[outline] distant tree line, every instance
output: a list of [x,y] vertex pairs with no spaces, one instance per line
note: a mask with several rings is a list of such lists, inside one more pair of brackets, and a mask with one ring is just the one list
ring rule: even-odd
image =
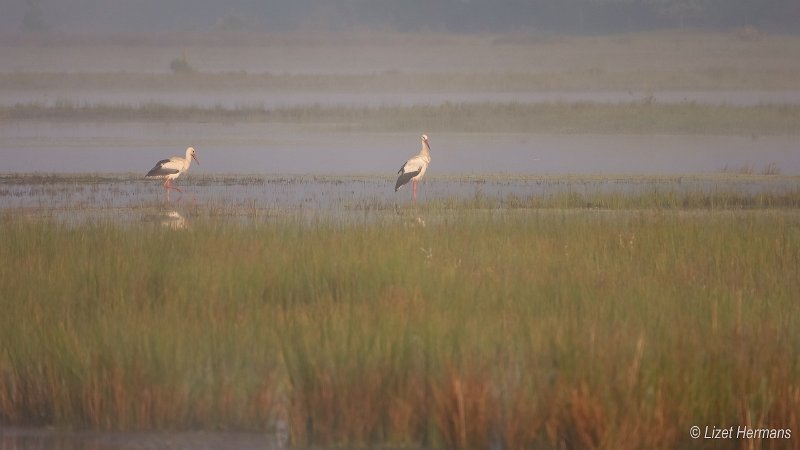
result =
[[385,20],[387,26],[404,31],[424,29],[472,32],[477,31],[536,30],[581,33],[600,33],[643,30],[661,28],[726,28],[750,26],[787,32],[800,32],[800,0],[321,0],[340,4],[341,8],[332,11],[348,11],[353,22],[380,23]]
[[23,29],[27,31],[59,30],[70,31],[70,27],[83,31],[91,31],[93,27],[130,32],[138,30],[155,31],[170,31],[178,29],[214,28],[226,31],[288,31],[307,29],[328,31],[373,29],[408,32],[421,31],[490,32],[536,31],[590,34],[597,33],[628,32],[667,28],[691,28],[724,29],[749,26],[768,31],[800,33],[800,0],[229,0],[222,2],[215,0],[144,0],[133,2],[122,0],[25,0],[26,10],[21,18]]

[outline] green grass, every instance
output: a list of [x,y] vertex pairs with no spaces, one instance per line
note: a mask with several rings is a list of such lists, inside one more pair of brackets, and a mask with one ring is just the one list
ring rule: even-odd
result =
[[216,121],[292,123],[315,125],[326,124],[349,130],[372,131],[408,131],[422,129],[434,131],[587,133],[618,134],[643,134],[666,133],[683,134],[794,135],[800,132],[800,106],[788,105],[716,106],[691,103],[661,104],[650,101],[610,104],[586,102],[572,103],[447,103],[439,105],[360,107],[310,105],[294,107],[265,108],[261,106],[223,107],[191,107],[152,103],[139,105],[81,104],[65,101],[52,106],[21,104],[11,107],[0,107],[0,117],[9,120],[61,120],[190,121]]
[[[424,204],[399,210],[400,219],[356,226],[323,219],[300,222],[290,217],[250,225],[207,219],[194,220],[186,231],[167,230],[154,224],[106,222],[74,224],[0,216],[0,419],[0,423],[116,429],[270,429],[277,414],[289,418],[294,445],[395,445],[436,448],[486,448],[491,440],[502,439],[509,448],[533,447],[630,448],[703,448],[705,443],[688,439],[689,426],[711,424],[800,429],[800,363],[796,351],[800,336],[800,229],[795,209],[685,213],[680,205],[661,211],[538,210],[454,208]],[[425,225],[415,218],[440,214]],[[736,440],[720,444],[733,449],[741,444]]]

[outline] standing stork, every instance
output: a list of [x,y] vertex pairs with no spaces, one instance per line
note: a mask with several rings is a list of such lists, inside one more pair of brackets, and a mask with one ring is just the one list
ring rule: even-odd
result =
[[396,182],[395,192],[410,181],[412,182],[412,200],[415,201],[417,196],[417,183],[424,175],[431,160],[430,147],[427,135],[423,134],[421,137],[421,149],[419,154],[411,158],[402,166],[398,172],[399,176]]
[[164,185],[165,190],[168,202],[169,200],[169,192],[171,188],[182,193],[181,189],[172,186],[172,181],[188,170],[193,158],[199,165],[199,162],[196,157],[196,153],[194,147],[187,147],[185,157],[175,156],[159,161],[145,176],[149,178],[165,178]]

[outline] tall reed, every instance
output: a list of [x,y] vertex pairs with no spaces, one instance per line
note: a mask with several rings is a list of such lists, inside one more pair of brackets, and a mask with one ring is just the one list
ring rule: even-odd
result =
[[[584,448],[702,448],[704,443],[689,439],[690,425],[745,425],[800,430],[800,367],[795,356],[800,332],[800,229],[793,210],[749,212],[663,211],[605,212],[586,210],[441,210],[436,220],[417,221],[414,209],[398,211],[403,219],[356,225],[321,220],[300,222],[291,218],[250,225],[196,219],[186,231],[164,229],[154,224],[94,223],[75,225],[2,216],[0,225],[0,421],[6,424],[47,425],[111,429],[272,429],[276,413],[288,416],[293,445],[359,446],[390,445],[436,448],[537,447]],[[416,214],[435,214],[434,208],[416,210]],[[739,440],[720,445],[738,448]]]

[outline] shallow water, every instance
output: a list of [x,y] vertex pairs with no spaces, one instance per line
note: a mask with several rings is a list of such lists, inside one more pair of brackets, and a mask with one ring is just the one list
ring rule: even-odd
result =
[[[92,221],[152,224],[175,229],[185,228],[195,220],[254,223],[289,217],[307,220],[333,220],[345,223],[357,223],[405,219],[412,203],[409,186],[394,192],[394,178],[378,176],[261,175],[193,176],[175,182],[184,192],[171,192],[168,200],[159,180],[144,180],[131,173],[81,176],[25,176],[7,175],[0,178],[0,212],[19,217],[52,219],[72,223]],[[799,183],[797,177],[729,176],[678,176],[674,177],[610,176],[444,176],[430,176],[420,183],[418,200],[422,205],[436,201],[443,213],[462,202],[489,208],[500,208],[518,201],[576,195],[588,202],[596,195],[677,194],[725,194],[745,196],[760,194],[777,195],[796,192]]]
[[[31,122],[0,122],[0,173],[38,172],[79,173],[106,173],[147,172],[157,160],[180,154],[190,145],[197,149],[200,165],[193,165],[189,174],[249,173],[254,174],[348,174],[393,175],[407,158],[419,151],[419,136],[415,133],[385,133],[351,132],[291,124],[157,123]],[[429,174],[516,174],[539,175],[588,174],[628,174],[659,175],[713,173],[723,170],[760,172],[772,164],[782,174],[800,174],[800,136],[606,135],[548,135],[517,133],[431,133],[432,160]]]

